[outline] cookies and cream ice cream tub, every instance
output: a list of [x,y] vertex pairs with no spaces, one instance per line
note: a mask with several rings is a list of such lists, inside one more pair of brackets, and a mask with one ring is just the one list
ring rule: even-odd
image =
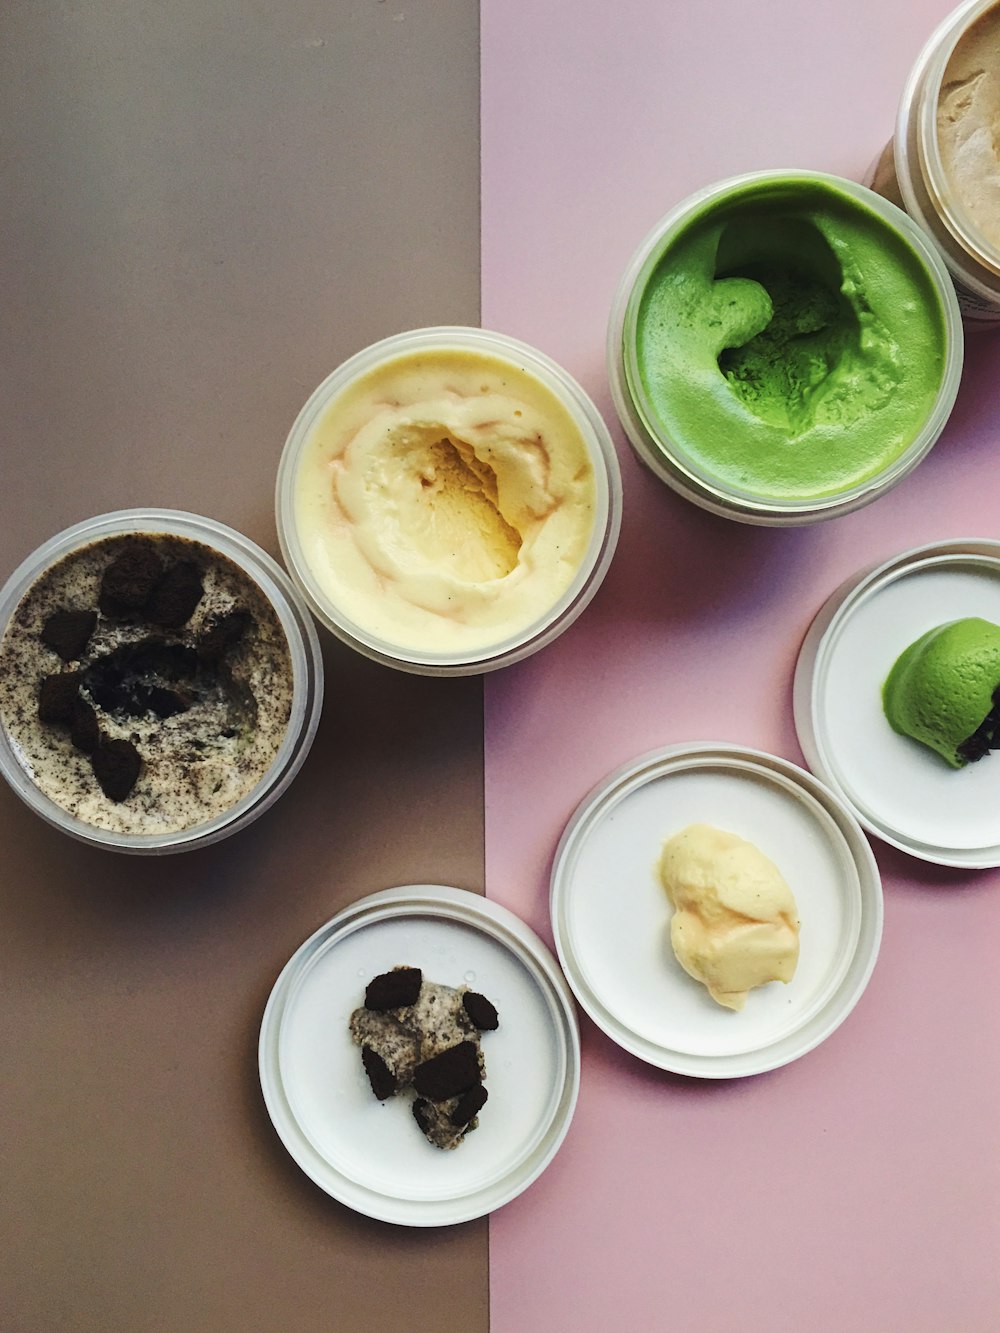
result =
[[90,844],[133,853],[165,853],[207,845],[233,833],[263,813],[293,780],[313,741],[322,700],[323,674],[315,627],[286,575],[267,554],[239,533],[211,519],[177,511],[136,508],[95,517],[57,534],[24,561],[0,591],[0,772],[29,807],[58,828]]

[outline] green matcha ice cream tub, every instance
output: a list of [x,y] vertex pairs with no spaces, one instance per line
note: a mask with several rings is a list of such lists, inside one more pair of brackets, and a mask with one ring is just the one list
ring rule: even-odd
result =
[[818,172],[768,171],[727,180],[693,195],[660,222],[638,248],[620,284],[609,324],[607,359],[613,399],[624,429],[640,460],[676,491],[712,513],[759,525],[800,525],[850,512],[876,499],[913,470],[939,437],[954,404],[964,355],[960,311],[946,268],[933,246],[901,210],[854,182]]
[[809,768],[844,800],[867,831],[914,857],[938,864],[973,869],[1000,866],[1000,710],[994,697],[1000,685],[1000,541],[963,538],[909,549],[851,577],[826,600],[806,634],[796,667],[793,695],[796,730]]

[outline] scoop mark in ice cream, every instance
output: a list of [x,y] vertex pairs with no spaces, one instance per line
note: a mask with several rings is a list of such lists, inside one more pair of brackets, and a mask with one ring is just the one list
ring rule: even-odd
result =
[[480,1030],[494,1030],[499,1022],[496,1010],[486,997],[462,987],[456,989],[425,980],[420,969],[401,965],[372,979],[366,989],[364,1005],[353,1012],[348,1025],[353,1042],[361,1048],[362,1063],[375,1097],[381,1102],[411,1088],[416,1095],[411,1109],[415,1122],[431,1144],[442,1149],[455,1149],[467,1134],[478,1127],[478,1113],[486,1103],[485,1064],[480,1044]]
[[[441,438],[433,428],[422,442],[417,434],[404,430],[396,443],[409,453],[408,465],[414,467],[423,493],[424,505],[401,509],[399,516],[400,530],[416,552],[451,575],[485,581],[507,577],[516,566],[523,537],[500,512],[498,480],[490,465],[478,459],[472,447],[461,439]],[[434,517],[432,524],[427,521],[430,512]]]
[[406,354],[382,363],[350,383],[327,405],[303,448],[296,481],[295,522],[305,561],[325,599],[345,618],[365,632],[405,649],[443,651],[476,650],[525,630],[548,612],[569,588],[586,555],[593,530],[596,484],[587,443],[572,413],[548,387],[517,363],[483,352],[444,348]]
[[[718,364],[727,382],[752,413],[764,423],[787,431],[793,439],[809,430],[824,414],[823,397],[830,398],[831,381],[861,371],[861,326],[857,311],[835,286],[836,258],[820,234],[790,224],[786,230],[786,246],[793,253],[793,242],[815,262],[812,270],[805,265],[749,262],[719,276],[713,291],[733,305],[742,305],[741,328],[729,332],[727,345],[718,356]],[[882,406],[891,388],[889,377],[873,378],[867,404],[874,410]],[[883,329],[884,359],[887,370],[899,361],[899,348]],[[833,415],[832,401],[825,404],[826,415]],[[735,342],[757,328],[746,341]]]
[[704,985],[716,1003],[733,1010],[742,1010],[750,990],[776,980],[788,983],[795,974],[799,953],[799,919],[794,896],[776,865],[757,847],[737,835],[706,824],[692,824],[666,841],[660,861],[660,877],[674,912],[669,925],[670,942],[678,962],[690,976]]
[[953,769],[984,758],[992,749],[1000,749],[1000,626],[975,616],[935,626],[906,648],[893,665],[882,688],[882,701],[887,720],[895,731],[916,740],[938,753]]
[[927,269],[902,236],[875,212],[824,182],[778,180],[736,191],[706,208],[669,241],[639,294],[635,315],[635,369],[626,355],[631,392],[654,437],[666,439],[691,465],[725,484],[765,499],[808,500],[851,489],[885,469],[915,440],[933,407],[942,381],[945,346],[943,310]]

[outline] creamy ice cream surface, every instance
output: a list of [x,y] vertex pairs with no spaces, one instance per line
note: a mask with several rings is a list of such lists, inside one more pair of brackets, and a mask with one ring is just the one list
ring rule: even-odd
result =
[[933,627],[905,649],[894,663],[883,686],[883,708],[893,730],[914,738],[938,753],[951,767],[960,768],[985,756],[1000,744],[1000,626],[976,616]]
[[588,551],[594,526],[596,478],[585,438],[571,412],[545,384],[514,361],[480,351],[439,347],[393,357],[348,383],[323,410],[304,447],[297,472],[294,511],[302,555],[318,587],[340,615],[367,634],[406,650],[451,652],[474,651],[526,631],[549,612],[570,587]]
[[1000,251],[1000,5],[994,5],[975,21],[960,38],[950,58],[943,77],[937,112],[938,143],[945,175],[955,191],[961,211],[991,246]]
[[799,956],[799,918],[794,896],[775,864],[754,845],[736,835],[706,824],[693,824],[673,836],[665,843],[660,864],[661,878],[674,912],[670,922],[670,941],[679,964],[694,978],[705,985],[714,1000],[733,1011],[743,1009],[749,990],[775,980],[791,981]]

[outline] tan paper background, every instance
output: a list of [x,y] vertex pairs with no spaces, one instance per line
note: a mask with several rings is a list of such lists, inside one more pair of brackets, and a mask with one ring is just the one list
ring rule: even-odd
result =
[[[272,508],[276,458],[295,413],[317,382],[343,358],[374,339],[411,326],[478,322],[478,11],[468,0],[396,5],[390,0],[293,0],[280,5],[219,0],[11,0],[0,18],[0,85],[3,89],[0,386],[3,486],[0,579],[49,534],[90,514],[141,503],[193,509],[231,523],[276,552]],[[483,888],[481,683],[414,679],[369,664],[326,637],[327,701],[315,748],[290,792],[250,830],[205,852],[150,861],[91,852],[43,825],[4,788],[0,793],[0,959],[4,1079],[0,1323],[5,1330],[336,1330],[487,1326],[486,1221],[439,1232],[406,1231],[358,1218],[316,1189],[287,1158],[266,1118],[256,1079],[256,1036],[267,993],[283,963],[304,937],[346,903],[381,886],[426,880]]]

